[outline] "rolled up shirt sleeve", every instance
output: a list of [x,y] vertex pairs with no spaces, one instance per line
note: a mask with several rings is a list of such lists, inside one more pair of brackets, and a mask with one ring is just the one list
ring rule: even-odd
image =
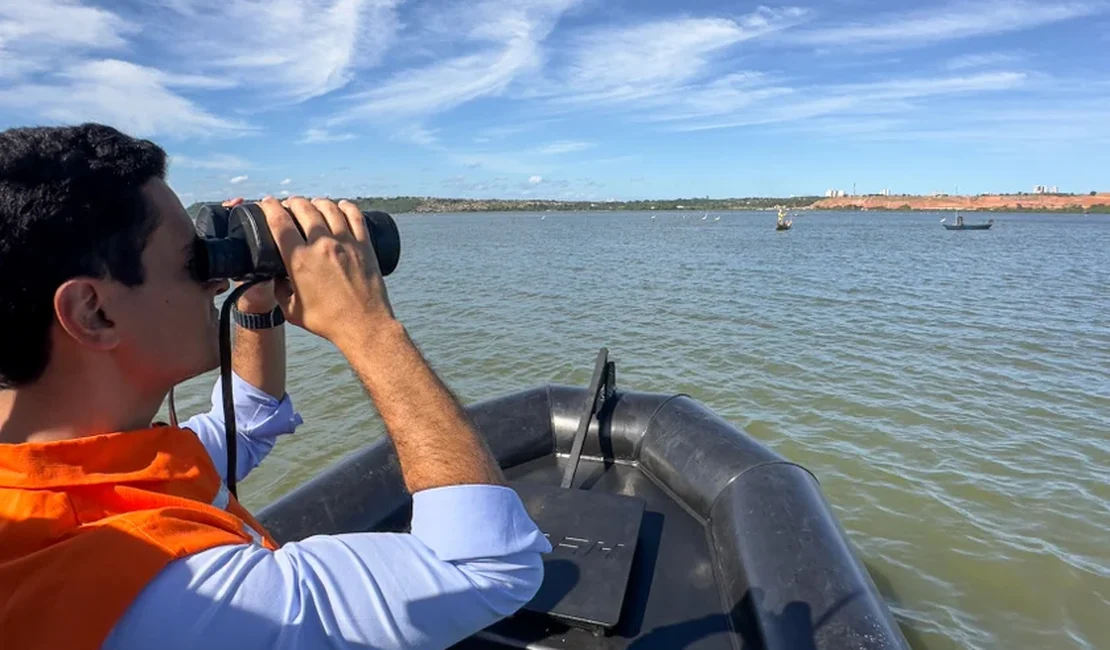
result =
[[[232,373],[232,382],[237,441],[236,480],[243,480],[272,450],[279,436],[293,433],[304,420],[295,410],[288,393],[278,400],[242,379],[239,375]],[[180,426],[194,432],[207,450],[222,478],[226,479],[227,456],[221,381],[218,377],[212,391],[210,412],[191,417]]]
[[112,650],[210,648],[289,650],[308,648],[353,649],[444,649],[519,609],[534,596],[543,579],[542,553],[551,552],[549,542],[529,517],[516,493],[507,487],[468,485],[425,490],[414,495],[411,534],[359,533],[312,537],[272,552],[254,544],[218,547],[170,563],[143,591],[115,627],[103,647]]

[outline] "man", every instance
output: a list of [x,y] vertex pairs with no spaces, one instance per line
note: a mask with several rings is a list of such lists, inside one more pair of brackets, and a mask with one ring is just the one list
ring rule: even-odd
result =
[[[385,422],[413,499],[412,534],[354,534],[319,536],[279,547],[223,487],[219,391],[214,391],[212,414],[188,422],[203,432],[149,424],[171,386],[218,366],[216,298],[227,282],[200,283],[193,272],[194,229],[180,203],[164,181],[165,153],[155,145],[96,124],[67,128],[14,129],[0,133],[0,427],[0,636],[6,648],[43,648],[438,648],[450,645],[516,610],[533,596],[543,576],[540,554],[551,550],[456,400],[432,372],[393,313],[364,222],[353,203],[298,198],[260,203],[291,278],[248,295],[240,310],[263,312],[274,300],[287,320],[334,343],[351,364]],[[261,330],[240,330],[235,361],[238,421],[253,413],[255,422],[242,422],[238,474],[245,474],[297,420],[284,392],[283,342],[276,326]]]

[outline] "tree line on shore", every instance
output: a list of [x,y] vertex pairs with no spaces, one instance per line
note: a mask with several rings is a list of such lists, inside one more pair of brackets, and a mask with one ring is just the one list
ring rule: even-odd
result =
[[[864,210],[865,206],[840,202],[835,206],[821,206],[824,197],[809,196],[799,197],[763,197],[716,199],[704,198],[685,198],[660,200],[608,201],[576,201],[529,199],[477,199],[401,196],[397,197],[350,197],[362,211],[383,211],[391,214],[414,213],[488,212],[547,212],[687,210],[694,211],[739,210],[772,210],[780,207],[790,210],[813,208],[843,210]],[[1110,203],[1047,209],[1041,206],[1018,203],[1004,208],[977,208],[986,211],[1023,212],[1072,212],[1110,213]],[[866,206],[870,210],[906,211],[929,210],[906,203],[895,207]],[[204,203],[198,202],[189,206],[188,211],[193,218]]]
[[[685,198],[660,200],[610,201],[590,201],[490,199],[443,198],[402,196],[398,197],[361,197],[349,198],[363,211],[379,210],[393,214],[412,212],[429,213],[439,212],[510,211],[606,211],[692,210],[696,211],[774,209],[780,206],[789,209],[797,209],[811,206],[819,197],[800,197],[778,198],[768,197],[717,199],[701,198]],[[204,203],[198,201],[187,208],[193,217]]]

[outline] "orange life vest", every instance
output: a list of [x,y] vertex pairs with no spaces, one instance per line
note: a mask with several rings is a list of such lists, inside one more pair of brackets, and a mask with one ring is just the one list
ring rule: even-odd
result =
[[138,431],[108,434],[55,442],[0,446],[0,645],[15,650],[98,649],[138,594],[170,561],[218,546],[257,542],[272,550],[278,546],[226,489],[204,447],[191,431],[170,427],[159,427]]

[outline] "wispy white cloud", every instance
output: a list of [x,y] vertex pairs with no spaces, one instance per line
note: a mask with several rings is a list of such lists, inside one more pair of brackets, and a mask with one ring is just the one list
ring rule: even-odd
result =
[[805,133],[827,136],[839,136],[858,137],[890,132],[906,128],[912,123],[904,117],[894,117],[879,115],[856,115],[843,117],[835,116],[820,116],[802,121],[776,124],[765,127],[767,133],[777,132],[789,134]]
[[643,23],[593,28],[569,39],[556,59],[558,66],[536,82],[522,96],[570,111],[585,109],[629,113],[638,121],[676,120],[727,114],[791,91],[776,84],[775,80],[762,72],[738,70],[732,59],[743,52],[742,44],[789,29],[806,21],[811,13],[799,7],[763,8],[735,18],[672,18]]
[[445,111],[482,96],[500,93],[522,71],[535,67],[539,60],[533,44],[526,39],[516,39],[497,52],[469,55],[448,60],[426,68],[398,74],[379,88],[358,97],[361,104],[343,113],[338,122],[361,118],[387,118],[429,115]]
[[158,70],[115,59],[78,62],[43,81],[17,83],[0,92],[0,105],[56,122],[98,121],[113,125],[137,136],[169,135],[181,137],[223,135],[241,135],[253,131],[252,127],[241,121],[219,117],[171,90],[181,80]]
[[1021,87],[1027,80],[1027,74],[1016,72],[993,72],[972,75],[929,78],[910,78],[871,83],[835,84],[788,91],[776,101],[758,105],[723,119],[682,122],[671,128],[677,131],[696,131],[795,121],[840,114],[879,114],[903,111],[913,105],[908,103],[918,99],[954,94],[1010,90]]
[[333,124],[356,120],[387,121],[425,116],[446,111],[478,98],[502,94],[514,80],[523,74],[538,71],[544,60],[540,46],[563,12],[580,0],[487,0],[472,6],[461,5],[450,13],[454,24],[452,29],[465,53],[443,59],[429,65],[399,72],[372,89],[353,96],[351,107],[333,118]]
[[586,150],[595,146],[595,143],[582,141],[569,141],[565,140],[550,143],[546,145],[539,147],[538,152],[542,154],[552,155],[572,153]]
[[351,140],[357,137],[354,133],[347,132],[337,133],[332,133],[326,129],[316,128],[308,128],[297,142],[304,144],[314,144],[340,142]]
[[7,81],[0,90],[0,106],[36,119],[55,122],[102,121],[141,136],[168,135],[181,137],[242,134],[252,130],[244,121],[220,117],[180,94],[180,89],[201,90],[227,89],[235,84],[234,80],[202,74],[169,72],[118,58],[131,53],[131,40],[140,37],[140,23],[103,8],[87,6],[78,0],[37,0],[33,2],[7,2],[0,4],[0,77]]
[[761,9],[736,19],[686,17],[630,26],[593,28],[570,38],[556,64],[523,98],[539,99],[574,110],[604,110],[640,122],[668,122],[670,130],[687,131],[806,121],[834,116],[887,116],[882,128],[892,128],[898,114],[915,111],[931,98],[960,94],[994,93],[1025,88],[1031,79],[1028,73],[997,68],[1020,60],[1016,53],[999,53],[949,60],[950,70],[967,70],[969,74],[929,77],[895,77],[855,84],[820,80],[803,81],[804,75],[737,68],[738,54],[753,51],[742,44],[759,38],[786,50],[815,46],[917,44],[1025,29],[1098,13],[1110,5],[1103,2],[1031,2],[1027,0],[990,0],[972,5],[954,5],[881,16],[862,24],[836,25],[834,16],[820,16],[821,25],[809,20],[814,13],[800,8]]
[[240,184],[248,180],[249,180],[249,176],[245,175],[241,175],[230,178],[228,182],[233,185]]
[[945,67],[950,70],[956,71],[969,69],[1012,65],[1025,59],[1025,55],[1014,52],[986,52],[982,53],[968,54],[950,58],[945,63]]
[[[36,0],[32,2],[0,2],[0,97],[0,107],[48,121],[66,122],[90,120],[104,121],[139,135],[184,137],[243,134],[253,129],[240,118],[227,117],[192,100],[193,93],[245,88],[254,102],[236,106],[246,113],[281,102],[298,102],[336,90],[350,82],[358,70],[377,65],[393,43],[399,27],[395,9],[402,0],[172,0],[158,3],[120,3],[97,8],[79,0]],[[309,132],[305,142],[334,141],[352,136]],[[149,64],[144,57],[157,52],[158,67]],[[235,25],[234,36],[228,36],[227,25]]]
[[509,176],[500,176],[489,178],[473,178],[463,175],[456,175],[440,181],[440,186],[453,195],[468,197],[487,197],[491,196],[506,197],[542,197],[546,199],[591,199],[597,197],[595,192],[604,186],[592,178],[553,178],[543,177],[540,183],[533,184],[527,181],[519,181]]
[[433,149],[440,156],[452,163],[470,169],[478,169],[503,174],[521,174],[526,170],[545,173],[556,166],[550,164],[550,158],[538,156],[529,151],[521,152],[506,151],[496,152],[453,149],[440,146]]
[[292,179],[290,178],[284,178],[280,183],[280,185],[284,186],[288,186],[292,183]]
[[552,96],[555,100],[594,104],[600,102],[633,102],[669,94],[711,72],[709,64],[738,44],[788,28],[804,20],[807,13],[804,9],[793,7],[773,10],[764,7],[739,19],[707,18],[666,19],[632,26],[608,27],[589,31],[572,40],[566,66],[555,74],[556,82],[544,81],[536,94]]
[[533,185],[537,185],[543,182],[543,177],[539,175],[533,175],[528,178],[528,182]]
[[[183,68],[234,78],[242,85],[253,87],[256,97],[289,102],[299,102],[334,91],[350,83],[358,71],[380,64],[386,52],[394,45],[400,25],[396,10],[401,0],[175,0],[143,9],[146,24],[164,26],[157,37],[164,40],[181,58]],[[190,34],[190,38],[180,39],[181,33]],[[234,26],[233,34],[228,32],[228,26]]]
[[242,158],[234,155],[217,153],[199,157],[194,157],[182,155],[171,155],[171,164],[173,168],[208,170],[234,171],[248,168],[252,165]]
[[1078,100],[1074,98],[1047,99],[1047,104],[1034,107],[993,107],[989,110],[966,112],[950,116],[944,124],[903,122],[886,129],[880,125],[861,136],[876,140],[942,142],[946,141],[973,142],[1004,147],[1016,152],[1024,151],[1023,147],[1033,144],[1054,147],[1071,147],[1110,143],[1110,110],[1104,102]]
[[649,121],[665,121],[686,120],[734,113],[794,94],[796,90],[760,73],[752,72],[741,72],[725,75],[701,85],[686,86],[666,95],[659,96],[652,107],[653,112],[645,118]]
[[79,47],[93,49],[123,48],[126,44],[126,35],[137,33],[141,27],[105,9],[86,6],[72,0],[35,0],[31,2],[12,1],[0,4],[0,45],[17,44],[10,51],[31,50],[37,46],[60,47]]
[[1071,19],[1094,15],[1107,11],[1106,3],[1099,1],[1075,2],[1061,2],[1049,0],[981,0],[974,2],[963,2],[902,13],[893,13],[881,16],[873,21],[814,28],[792,34],[791,41],[818,46],[855,46],[878,45],[905,47],[1034,28]]
[[430,130],[418,124],[412,124],[398,130],[395,134],[396,138],[422,146],[427,147],[435,146],[439,141],[435,130]]
[[191,74],[179,74],[161,71],[159,73],[165,84],[176,88],[202,90],[224,90],[237,87],[240,83],[233,78]]
[[48,64],[44,57],[42,61],[24,56],[19,56],[5,49],[0,41],[0,81],[18,80],[48,68]]
[[485,143],[508,138],[533,131],[551,129],[553,124],[560,122],[564,118],[544,118],[542,119],[528,119],[522,122],[514,122],[483,128],[474,132],[474,142]]

